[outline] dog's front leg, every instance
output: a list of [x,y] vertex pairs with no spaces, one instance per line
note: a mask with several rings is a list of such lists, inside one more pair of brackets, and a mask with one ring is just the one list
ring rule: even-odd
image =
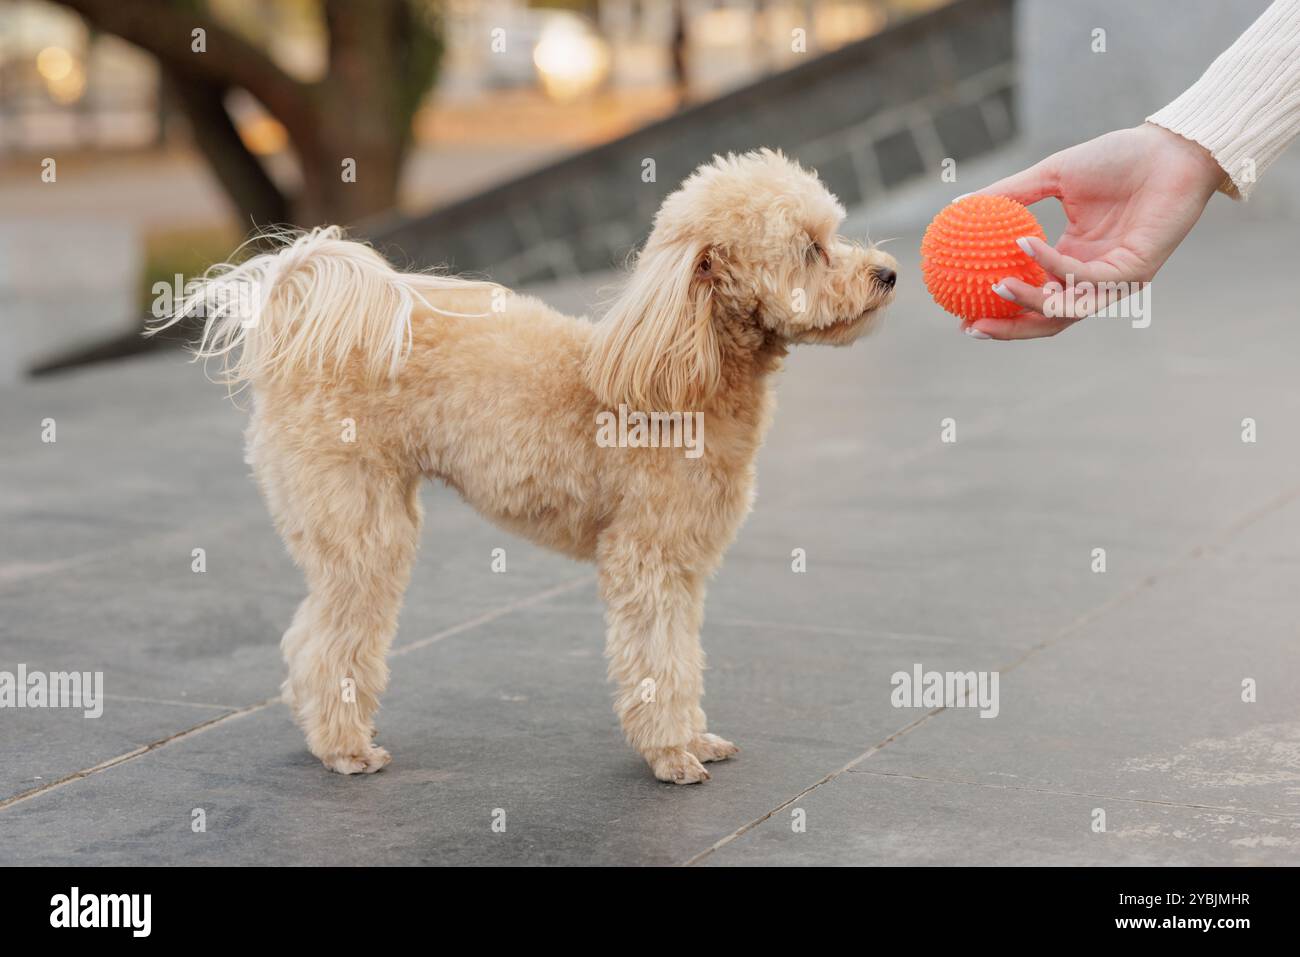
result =
[[600,560],[600,588],[607,607],[607,654],[611,682],[616,683],[615,708],[628,741],[645,758],[658,779],[685,785],[710,778],[702,762],[725,759],[738,750],[733,744],[707,732],[702,707],[704,657],[699,638],[704,596],[704,574],[690,571],[660,547],[613,536],[602,542]]

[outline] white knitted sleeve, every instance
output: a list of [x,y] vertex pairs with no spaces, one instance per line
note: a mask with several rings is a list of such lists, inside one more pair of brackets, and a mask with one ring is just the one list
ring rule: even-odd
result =
[[1277,0],[1233,44],[1217,58],[1193,86],[1146,120],[1194,141],[1206,148],[1229,176],[1219,188],[1230,196],[1247,197],[1261,174],[1300,131],[1300,0]]

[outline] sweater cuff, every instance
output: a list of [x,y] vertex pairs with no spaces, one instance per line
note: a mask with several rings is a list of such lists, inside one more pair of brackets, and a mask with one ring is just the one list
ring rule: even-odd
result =
[[1240,38],[1216,59],[1196,83],[1168,105],[1146,119],[1205,147],[1227,174],[1220,190],[1230,196],[1247,198],[1262,173],[1300,132],[1300,0],[1277,0]]

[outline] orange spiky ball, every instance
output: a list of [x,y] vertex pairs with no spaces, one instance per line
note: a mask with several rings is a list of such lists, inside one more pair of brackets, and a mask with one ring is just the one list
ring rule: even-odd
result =
[[963,319],[1005,318],[1017,315],[1023,309],[993,292],[992,286],[1005,278],[1015,277],[1033,285],[1042,286],[1047,280],[1046,272],[1016,244],[1016,238],[1035,236],[1045,241],[1044,231],[1030,211],[1020,203],[1005,197],[989,195],[972,195],[946,206],[927,227],[921,246],[921,270],[926,287],[938,305],[950,313]]

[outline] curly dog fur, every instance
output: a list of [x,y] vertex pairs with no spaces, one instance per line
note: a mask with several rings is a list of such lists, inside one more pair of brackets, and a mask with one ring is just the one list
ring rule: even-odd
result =
[[[607,615],[606,652],[622,731],[660,780],[689,784],[709,778],[702,762],[726,758],[738,749],[706,730],[700,633],[706,585],[752,504],[755,459],[773,410],[773,376],[793,343],[851,344],[893,297],[894,260],[836,235],[844,210],[816,177],[776,152],[714,157],[665,200],[625,287],[600,324],[568,316],[490,283],[396,271],[376,252],[330,228],[286,238],[282,248],[214,271],[166,324],[202,312],[206,323],[198,355],[224,359],[228,381],[253,387],[246,452],[278,530],[310,587],[283,638],[284,694],[313,754],[338,773],[375,772],[391,759],[373,740],[375,715],[389,674],[386,658],[417,549],[421,520],[418,490],[423,477],[439,478],[500,527],[576,558],[595,562]],[[596,442],[598,415],[621,407],[652,413],[701,414],[708,440],[696,458],[670,446],[608,447]]]

